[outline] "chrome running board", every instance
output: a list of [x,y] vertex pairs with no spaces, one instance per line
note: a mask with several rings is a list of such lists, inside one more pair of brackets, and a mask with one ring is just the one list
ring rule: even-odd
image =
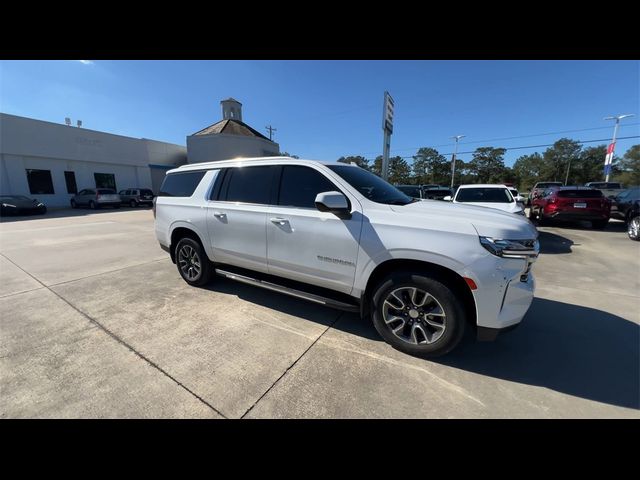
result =
[[279,285],[269,282],[228,271],[215,268],[215,273],[220,276],[243,283],[274,291],[337,309],[352,312],[359,312],[361,307],[354,305],[326,297],[321,296]]

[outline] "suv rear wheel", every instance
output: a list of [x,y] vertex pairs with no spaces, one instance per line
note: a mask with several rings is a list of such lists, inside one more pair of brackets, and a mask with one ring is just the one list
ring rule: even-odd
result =
[[175,252],[176,264],[179,272],[182,277],[189,285],[196,286],[202,286],[208,283],[211,277],[212,269],[210,262],[206,255],[203,248],[199,242],[189,237],[185,237],[180,240],[176,246]]
[[636,214],[635,216],[631,216],[628,222],[627,232],[629,237],[631,240],[640,241],[640,214]]
[[377,331],[387,342],[395,348],[406,353],[423,357],[434,357],[443,355],[454,349],[463,336],[466,320],[464,309],[453,289],[442,279],[424,272],[396,272],[386,277],[373,291],[371,301],[372,320]]
[[135,208],[137,207],[137,203],[136,201],[132,199],[130,202],[130,206],[131,208]]

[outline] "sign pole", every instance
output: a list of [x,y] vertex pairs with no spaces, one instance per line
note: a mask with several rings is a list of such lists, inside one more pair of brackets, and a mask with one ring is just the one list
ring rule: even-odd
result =
[[383,149],[383,153],[381,169],[381,177],[388,182],[389,176],[389,164],[390,142],[391,135],[393,130],[394,101],[386,90],[384,94],[383,113],[383,118],[382,127],[384,132]]

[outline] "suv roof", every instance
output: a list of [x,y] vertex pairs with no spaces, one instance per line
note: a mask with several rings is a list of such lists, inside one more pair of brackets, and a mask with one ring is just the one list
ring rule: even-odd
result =
[[354,164],[334,161],[327,161],[304,159],[296,159],[291,157],[281,156],[272,156],[268,157],[261,157],[241,158],[191,164],[184,165],[174,169],[167,171],[167,174],[196,170],[203,170],[234,166],[247,165],[266,165],[289,164],[307,164],[312,163],[326,165],[337,165],[348,166],[354,168],[361,168]]

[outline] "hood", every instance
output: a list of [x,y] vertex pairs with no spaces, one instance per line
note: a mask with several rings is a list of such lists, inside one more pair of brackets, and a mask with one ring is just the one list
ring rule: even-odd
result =
[[517,202],[508,203],[482,202],[474,202],[472,203],[464,203],[464,205],[473,206],[477,206],[485,208],[490,208],[511,213],[514,213],[523,209]]
[[413,223],[417,221],[425,225],[446,223],[451,225],[458,224],[461,230],[468,230],[468,226],[472,226],[479,235],[500,239],[509,239],[513,240],[526,239],[534,239],[538,237],[537,229],[526,217],[491,208],[431,200],[420,201],[401,206],[393,205],[389,207],[396,213],[407,216],[407,221]]

